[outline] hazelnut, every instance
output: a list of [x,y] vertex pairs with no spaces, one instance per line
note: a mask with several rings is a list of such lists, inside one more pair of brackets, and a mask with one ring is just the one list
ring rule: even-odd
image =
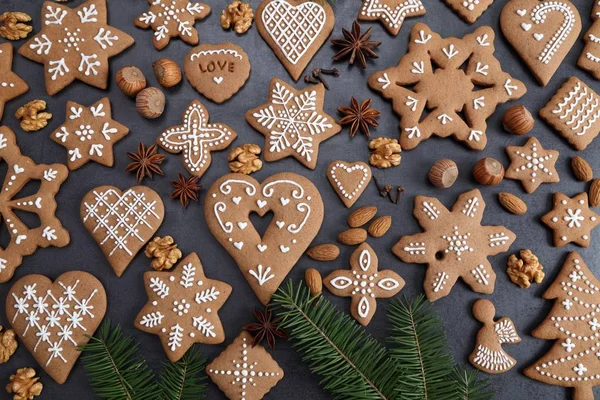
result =
[[149,87],[139,92],[136,97],[136,109],[144,118],[152,119],[160,117],[164,111],[165,103],[165,97],[163,93],[159,88]]
[[483,185],[487,185],[492,186],[497,185],[503,180],[504,176],[504,168],[502,164],[498,161],[490,157],[486,157],[478,161],[475,165],[473,169],[473,176],[475,180],[479,183]]
[[504,115],[502,120],[504,129],[513,134],[518,135],[523,135],[531,131],[534,125],[534,120],[530,112],[522,105],[515,105],[507,110]]
[[458,176],[458,169],[456,164],[454,161],[447,159],[443,159],[436,162],[431,168],[428,175],[430,181],[435,187],[440,188],[448,188],[452,186],[456,180]]
[[155,61],[152,66],[155,75],[157,79],[159,84],[164,87],[169,88],[174,86],[178,84],[182,79],[181,69],[176,62],[170,59],[166,58],[162,58]]
[[135,97],[140,91],[146,87],[146,79],[142,71],[138,68],[134,66],[127,66],[119,70],[116,75],[116,81],[117,85],[122,92],[126,95],[130,97]]

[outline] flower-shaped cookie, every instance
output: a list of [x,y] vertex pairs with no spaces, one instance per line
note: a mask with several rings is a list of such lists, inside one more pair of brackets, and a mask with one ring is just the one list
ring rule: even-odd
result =
[[453,136],[473,149],[480,150],[486,146],[486,120],[495,110],[497,105],[512,99],[517,99],[524,95],[526,91],[524,84],[503,71],[499,62],[494,56],[494,31],[489,27],[481,27],[461,39],[455,38],[442,38],[422,23],[416,23],[411,32],[408,53],[402,57],[398,65],[375,73],[369,77],[369,86],[393,102],[394,111],[400,115],[400,143],[403,149],[412,149],[432,135],[443,137]]
[[560,180],[555,165],[559,155],[558,151],[552,150],[545,150],[536,137],[532,137],[522,146],[506,146],[506,152],[512,162],[506,170],[505,177],[509,179],[520,180],[524,188],[527,193],[532,193],[543,183],[556,183]]
[[588,197],[587,193],[581,193],[571,198],[561,193],[554,193],[553,209],[541,218],[542,222],[554,231],[553,236],[554,246],[560,247],[572,242],[584,247],[589,247],[591,230],[595,228],[600,222],[600,216],[589,209]]

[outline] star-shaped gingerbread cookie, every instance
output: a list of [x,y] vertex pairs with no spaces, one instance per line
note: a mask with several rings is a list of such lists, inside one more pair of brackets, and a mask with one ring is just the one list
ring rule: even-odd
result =
[[168,45],[171,38],[178,37],[188,44],[194,45],[199,42],[198,32],[194,27],[194,21],[204,19],[210,12],[210,7],[206,4],[199,2],[192,2],[189,0],[147,0],[150,6],[149,10],[136,17],[134,21],[134,25],[141,28],[152,28],[154,32],[153,43],[156,49],[161,50]]
[[136,317],[135,326],[142,331],[158,335],[169,360],[174,362],[180,359],[194,343],[216,344],[224,341],[225,336],[218,312],[230,295],[232,290],[231,286],[223,282],[206,278],[203,267],[197,254],[193,253],[186,257],[171,271],[153,271],[144,273],[144,283],[148,298],[148,302]]
[[67,86],[76,79],[102,89],[106,89],[109,77],[109,58],[120,53],[133,44],[134,40],[131,36],[107,24],[107,9],[106,0],[89,0],[74,9],[54,2],[46,1],[42,7],[41,31],[19,48],[19,54],[29,59],[44,65],[46,88],[48,94],[53,95]]
[[211,152],[226,149],[237,136],[237,133],[228,126],[220,123],[212,124],[208,124],[209,116],[207,111],[201,103],[197,100],[193,100],[188,106],[183,114],[183,125],[173,126],[162,132],[157,141],[162,148],[171,153],[178,153],[183,152],[183,164],[190,174],[201,177],[211,164]]
[[269,97],[266,103],[248,111],[246,115],[246,120],[251,126],[265,137],[265,146],[264,159],[268,162],[275,161],[291,156],[310,169],[315,169],[317,161],[319,144],[340,132],[341,128],[332,117],[323,111],[325,90],[322,84],[314,85],[298,90],[277,78],[272,78],[269,89]]
[[421,0],[364,0],[357,18],[358,20],[369,21],[379,20],[383,24],[390,34],[397,35],[401,28],[405,18],[414,17],[424,15],[426,11]]
[[55,130],[50,136],[53,141],[68,149],[68,159],[67,164],[70,170],[76,170],[90,161],[94,161],[105,166],[112,167],[114,162],[113,149],[114,144],[128,134],[129,129],[111,118],[111,106],[108,96],[88,107],[83,106],[75,102],[67,101],[66,110],[66,122]]
[[584,247],[589,247],[591,230],[595,228],[600,222],[600,216],[589,209],[589,206],[587,193],[581,193],[571,198],[561,193],[554,193],[553,206],[551,211],[544,215],[541,219],[543,223],[553,230],[553,238],[554,246],[561,247],[572,242]]
[[372,248],[366,243],[362,243],[352,254],[350,258],[351,270],[336,270],[327,276],[323,281],[328,290],[335,295],[345,297],[351,297],[351,314],[363,326],[368,325],[376,311],[378,298],[390,298],[397,294],[404,286],[404,280],[392,270],[378,270],[378,257]]
[[552,150],[545,150],[540,143],[537,138],[531,136],[523,146],[507,146],[506,151],[511,163],[506,170],[505,177],[509,179],[520,180],[524,188],[527,193],[532,193],[543,183],[556,183],[560,181],[555,165],[559,155],[558,151]]
[[0,120],[2,119],[5,103],[27,92],[29,88],[27,84],[18,76],[12,71],[13,53],[13,46],[9,43],[0,44]]
[[516,238],[515,234],[503,226],[481,226],[485,204],[479,190],[475,189],[460,195],[450,212],[438,199],[419,195],[415,197],[413,215],[425,232],[402,237],[393,247],[392,252],[406,263],[428,264],[424,285],[424,291],[429,300],[433,301],[448,295],[460,276],[476,293],[493,294],[496,274],[486,257],[507,251]]

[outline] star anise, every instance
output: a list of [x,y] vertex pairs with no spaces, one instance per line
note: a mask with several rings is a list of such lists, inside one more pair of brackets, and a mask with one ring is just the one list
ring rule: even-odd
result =
[[358,101],[353,96],[351,99],[351,107],[339,106],[338,111],[344,115],[338,122],[341,126],[350,125],[350,136],[354,137],[359,130],[368,137],[370,137],[370,126],[376,127],[379,125],[376,119],[380,116],[380,112],[378,110],[371,108],[372,99],[368,99],[364,101],[359,105]]
[[164,161],[165,157],[164,155],[157,153],[157,145],[154,144],[147,148],[144,144],[140,142],[136,153],[127,152],[127,154],[133,161],[126,168],[126,172],[135,172],[137,181],[140,182],[146,177],[152,178],[152,174],[164,175],[159,165]]
[[258,322],[249,324],[243,327],[243,329],[252,333],[254,337],[253,347],[262,342],[262,340],[266,338],[268,344],[271,349],[273,349],[275,344],[275,337],[287,338],[287,334],[282,330],[278,328],[279,319],[273,316],[270,307],[266,305],[264,312],[258,309],[254,309],[254,313],[255,317]]
[[178,180],[170,182],[171,184],[174,188],[174,189],[171,195],[172,199],[178,198],[183,206],[186,207],[188,206],[190,200],[198,202],[198,191],[202,189],[202,185],[198,183],[199,177],[193,175],[186,179],[182,173],[178,173]]
[[352,31],[350,32],[345,29],[342,29],[344,39],[332,39],[331,42],[336,46],[342,47],[333,57],[333,60],[338,61],[350,55],[349,64],[353,64],[356,58],[358,58],[362,68],[365,69],[367,65],[367,58],[371,58],[375,59],[379,56],[373,51],[382,44],[381,42],[369,40],[371,33],[371,27],[361,36],[361,29],[359,24],[353,20]]

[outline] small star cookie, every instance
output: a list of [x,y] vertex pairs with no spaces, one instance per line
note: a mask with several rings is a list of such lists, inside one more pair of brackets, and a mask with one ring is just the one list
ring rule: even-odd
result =
[[357,20],[370,21],[378,20],[383,24],[390,34],[397,35],[401,28],[405,18],[420,16],[425,15],[426,11],[425,8],[420,0],[364,0],[358,15]]
[[12,71],[13,53],[13,46],[9,43],[0,44],[0,120],[2,119],[5,103],[27,92],[29,88],[27,84],[18,76]]
[[545,150],[541,145],[537,138],[532,137],[522,146],[506,146],[506,152],[512,162],[506,170],[505,177],[509,179],[520,180],[524,188],[527,193],[532,193],[543,183],[556,183],[560,181],[555,165],[559,155],[558,151],[552,150]]
[[572,242],[584,247],[589,247],[591,230],[595,228],[600,222],[599,215],[590,210],[589,206],[587,193],[581,193],[571,198],[561,193],[554,193],[553,209],[541,218],[542,222],[554,231],[553,236],[554,246],[561,247]]

